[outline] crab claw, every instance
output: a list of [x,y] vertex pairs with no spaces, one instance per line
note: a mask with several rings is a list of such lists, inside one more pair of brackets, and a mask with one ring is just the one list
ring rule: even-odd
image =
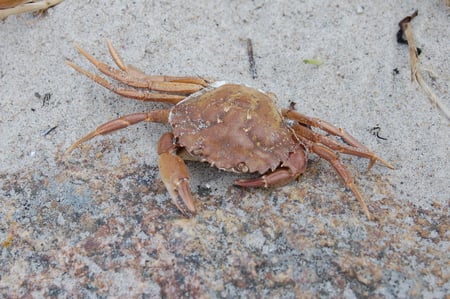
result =
[[172,133],[165,133],[160,139],[158,147],[159,159],[159,169],[162,180],[171,197],[173,202],[177,207],[185,216],[190,217],[196,214],[196,210],[193,198],[190,189],[188,170],[183,160],[175,154],[176,148],[172,141],[173,137]]

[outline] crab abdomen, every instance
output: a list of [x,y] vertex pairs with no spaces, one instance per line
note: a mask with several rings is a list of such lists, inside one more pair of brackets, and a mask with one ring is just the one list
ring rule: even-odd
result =
[[180,146],[185,148],[190,154],[223,170],[239,172],[256,172],[263,173],[275,169],[288,158],[295,146],[291,131],[287,128],[275,104],[268,95],[258,90],[245,86],[234,84],[226,84],[222,83],[208,88],[198,93],[192,95],[173,107],[170,116],[170,123],[173,128],[173,132]]

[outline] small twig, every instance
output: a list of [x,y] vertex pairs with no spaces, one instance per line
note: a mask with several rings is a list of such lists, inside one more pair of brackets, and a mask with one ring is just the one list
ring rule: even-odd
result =
[[51,97],[51,93],[45,93],[45,94],[42,101],[42,107],[46,105],[50,100]]
[[296,105],[296,102],[292,101],[290,101],[289,104],[289,109],[294,110],[296,110],[296,106],[295,108]]
[[249,37],[247,40],[247,52],[249,63],[250,73],[252,74],[252,78],[255,79],[257,78],[256,64],[255,63],[253,49],[252,41]]
[[42,133],[42,136],[46,136],[47,135],[58,127],[57,125],[55,126],[54,126],[48,129]]
[[381,131],[381,127],[377,124],[376,126],[371,128],[370,131],[370,133],[374,135],[378,138],[383,140],[387,140],[387,138],[383,137],[382,137],[379,135]]
[[414,18],[418,15],[418,9],[410,16],[408,16],[401,20],[399,24],[401,30],[399,32],[397,37],[399,42],[399,36],[402,32],[402,38],[405,37],[406,41],[403,38],[402,42],[408,44],[410,53],[411,71],[411,81],[413,82],[416,76],[419,60],[419,54],[415,45],[415,39],[414,41],[412,30],[409,24],[412,20]]
[[410,25],[410,21],[418,15],[417,9],[411,16],[407,16],[399,23],[400,29],[397,38],[399,41],[400,31],[402,34],[400,35],[405,37],[409,48],[411,68],[411,80],[412,82],[416,81],[428,97],[432,104],[438,106],[446,117],[450,120],[450,111],[440,99],[436,96],[432,90],[425,81],[422,76],[420,71],[419,64],[420,63],[418,49],[416,48],[412,29]]

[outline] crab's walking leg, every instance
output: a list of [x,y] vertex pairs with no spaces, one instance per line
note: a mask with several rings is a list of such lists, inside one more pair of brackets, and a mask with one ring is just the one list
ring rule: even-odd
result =
[[127,115],[110,121],[98,127],[93,131],[88,134],[75,142],[67,149],[64,155],[68,154],[81,144],[99,135],[102,135],[110,133],[114,131],[122,129],[129,126],[143,121],[148,122],[152,122],[167,123],[168,121],[169,110],[156,110],[143,113],[136,113]]
[[[110,77],[130,86],[156,91],[163,92],[173,93],[181,95],[188,95],[197,91],[208,85],[207,81],[197,77],[183,77],[161,76],[149,76],[134,67],[125,65],[116,51],[108,40],[108,47],[112,57],[115,62],[120,69],[116,69],[100,61],[99,61],[78,45],[75,44],[76,49],[84,56],[100,71]],[[73,63],[68,62],[69,65],[80,71]],[[93,80],[100,84],[102,83],[95,80]],[[81,73],[87,75],[85,71]]]
[[364,212],[369,220],[373,220],[373,218],[369,211],[361,192],[355,184],[353,178],[351,174],[345,166],[340,160],[338,155],[328,148],[322,145],[312,142],[306,138],[299,136],[300,140],[305,144],[308,149],[329,162],[337,172],[342,179],[347,188],[349,188],[358,200]]
[[243,187],[262,187],[266,188],[286,185],[287,184],[292,181],[300,175],[293,172],[289,168],[283,167],[277,169],[274,171],[259,177],[252,178],[246,179],[241,179],[235,180],[235,185]]
[[188,170],[184,162],[180,157],[176,155],[177,147],[173,141],[174,137],[172,133],[165,133],[160,139],[158,145],[159,163],[159,171],[163,182],[171,197],[173,202],[183,214],[189,217],[196,214],[196,210],[190,189],[189,176]]
[[98,75],[90,72],[67,60],[66,63],[80,73],[86,76],[91,79],[95,82],[117,94],[125,97],[130,98],[136,99],[144,101],[163,102],[167,103],[176,104],[186,97],[182,95],[159,93],[130,89],[116,87],[106,80]]
[[299,146],[297,150],[290,155],[287,162],[281,167],[267,174],[265,174],[259,177],[247,179],[240,179],[235,181],[236,185],[244,187],[265,187],[265,188],[285,185],[289,183],[295,179],[306,170],[307,160],[303,146]]
[[[204,87],[210,83],[208,81],[199,77],[185,76],[181,77],[177,76],[151,76],[147,75],[143,72],[135,67],[131,65],[125,65],[122,60],[120,56],[112,45],[108,38],[107,41],[107,46],[111,56],[116,64],[120,69],[128,74],[132,75],[132,77],[142,79],[147,82],[150,81],[163,81],[167,82],[188,83],[193,84],[200,85]],[[108,73],[104,73],[107,75],[112,77],[116,79],[121,79],[113,76]],[[144,86],[134,86],[137,87],[146,87]]]
[[330,148],[339,152],[362,157],[370,159],[370,163],[368,169],[370,169],[376,161],[377,161],[389,168],[394,169],[394,168],[390,163],[379,157],[372,152],[355,138],[345,131],[344,129],[336,127],[325,121],[307,116],[293,110],[287,109],[283,109],[281,114],[285,117],[297,121],[301,124],[318,128],[335,136],[342,138],[349,146],[344,145],[337,142],[331,138],[315,133],[306,127],[297,126],[296,131],[302,135],[309,135],[307,136],[303,136],[314,142],[321,143]]

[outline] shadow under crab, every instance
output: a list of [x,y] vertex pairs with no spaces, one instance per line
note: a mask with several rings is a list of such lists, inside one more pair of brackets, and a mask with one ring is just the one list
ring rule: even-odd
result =
[[[317,118],[312,118],[290,109],[277,110],[273,95],[247,86],[219,81],[209,81],[196,77],[150,76],[131,66],[126,66],[108,40],[108,49],[119,70],[99,61],[77,45],[77,50],[84,56],[102,73],[127,85],[130,88],[119,88],[97,75],[87,71],[69,61],[66,62],[76,70],[90,78],[97,83],[120,95],[144,101],[162,102],[174,104],[170,109],[156,110],[140,113],[129,114],[101,125],[96,130],[81,138],[68,148],[65,153],[69,153],[81,144],[97,136],[109,133],[143,121],[165,123],[171,126],[172,132],[164,133],[158,142],[159,168],[161,177],[174,203],[185,216],[193,216],[196,210],[189,183],[189,174],[184,160],[207,162],[222,170],[240,173],[258,173],[259,177],[235,180],[235,184],[244,187],[265,187],[282,186],[294,180],[307,169],[307,152],[312,152],[325,159],[331,164],[360,203],[368,219],[372,218],[361,192],[355,184],[351,174],[340,160],[337,152],[370,159],[369,170],[376,161],[390,168],[394,167],[376,155],[344,130]],[[312,128],[317,128],[342,139],[343,143],[313,131]]]

